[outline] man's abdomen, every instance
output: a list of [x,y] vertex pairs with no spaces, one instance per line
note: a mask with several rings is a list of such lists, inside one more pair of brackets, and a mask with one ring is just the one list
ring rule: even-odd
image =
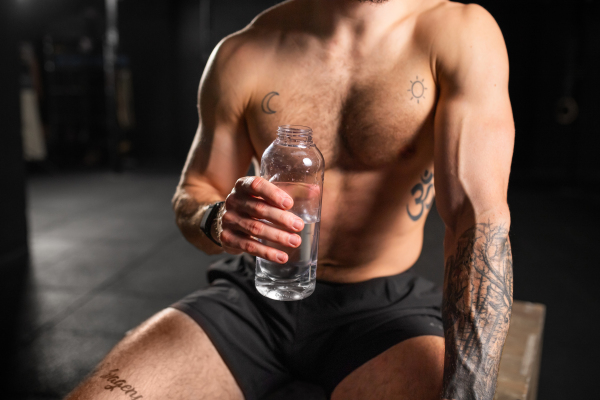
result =
[[393,168],[387,170],[372,172],[352,173],[330,170],[326,172],[321,219],[317,275],[319,279],[344,282],[360,281],[376,277],[397,274],[410,268],[419,257],[422,245],[424,223],[429,210],[427,206],[433,199],[433,189],[429,189],[428,198],[418,202],[425,195],[428,185],[433,185],[433,179],[423,186],[422,176],[403,172]]

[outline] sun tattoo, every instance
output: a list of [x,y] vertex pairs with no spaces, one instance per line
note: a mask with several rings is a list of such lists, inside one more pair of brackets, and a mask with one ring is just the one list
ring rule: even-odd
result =
[[418,104],[420,103],[420,99],[426,99],[424,96],[425,92],[428,88],[427,89],[424,85],[424,79],[419,80],[417,76],[415,81],[410,80],[411,84],[411,88],[407,90],[413,96],[410,100],[416,99]]

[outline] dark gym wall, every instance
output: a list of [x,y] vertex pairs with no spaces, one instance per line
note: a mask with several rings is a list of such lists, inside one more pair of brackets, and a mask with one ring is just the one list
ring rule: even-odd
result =
[[133,76],[135,110],[138,117],[134,143],[137,148],[136,154],[148,163],[173,160],[182,165],[190,146],[198,124],[197,107],[197,90],[206,60],[202,52],[208,54],[222,38],[244,27],[260,12],[278,2],[274,0],[262,0],[250,1],[230,0],[210,1],[210,35],[208,49],[203,49],[201,43],[200,0],[181,0],[173,1],[153,0],[145,1],[142,8],[136,1],[124,0],[119,3],[120,52],[130,57]]
[[27,227],[26,222],[25,175],[20,128],[19,83],[19,69],[17,33],[18,24],[14,2],[1,1],[0,6],[0,52],[3,56],[0,65],[0,87],[2,91],[0,98],[0,273],[2,278],[0,282],[0,343],[0,357],[3,361],[0,367],[0,384],[10,381],[14,368],[13,352],[17,338],[13,329],[6,329],[14,326],[19,315],[21,294],[28,267]]
[[262,0],[250,1],[230,0],[210,1],[209,49],[203,49],[201,43],[200,0],[178,0],[174,1],[148,0],[142,4],[131,0],[119,1],[120,52],[130,57],[134,89],[134,104],[137,125],[133,138],[135,155],[147,164],[156,162],[171,161],[182,165],[198,125],[197,108],[197,89],[206,61],[203,52],[209,54],[212,49],[223,37],[244,27],[260,12],[278,2],[273,0]]
[[183,165],[187,153],[198,125],[197,107],[197,91],[200,78],[204,68],[205,61],[202,55],[200,20],[200,0],[180,0],[175,11],[176,63],[176,81],[177,97],[175,103],[174,115],[177,122],[178,133],[176,138],[174,155],[177,163]]
[[27,242],[25,208],[25,180],[20,127],[18,43],[16,12],[14,8],[14,2],[4,2],[0,3],[0,54],[4,55],[0,64],[0,87],[2,91],[0,98],[0,227],[0,274],[18,266],[20,269],[27,259]]
[[203,53],[208,55],[222,38],[245,27],[257,15],[264,10],[278,3],[278,0],[256,0],[252,1],[230,0],[209,1],[210,19],[209,36],[206,49],[202,49],[200,18],[200,0],[179,0],[175,14],[177,42],[177,108],[175,112],[179,132],[176,156],[182,161],[188,151],[197,127],[198,121],[196,105],[198,84],[207,59],[203,58]]
[[555,0],[551,1],[531,0],[526,1],[508,0],[481,0],[477,2],[485,7],[496,19],[504,34],[510,58],[511,72],[510,90],[516,126],[516,143],[513,167],[512,182],[519,185],[547,183],[590,188],[592,183],[600,183],[600,161],[594,152],[600,145],[600,122],[596,117],[600,110],[600,99],[596,96],[600,89],[600,78],[597,72],[600,68],[600,2],[596,0]]
[[33,0],[19,1],[13,0],[4,2],[13,3],[20,22],[20,32],[21,38],[32,40],[39,39],[49,26],[52,23],[66,18],[82,11],[89,7],[96,9],[100,13],[104,13],[104,0],[55,0],[51,1],[43,0]]
[[118,2],[120,42],[119,53],[128,55],[130,59],[133,79],[134,105],[136,116],[136,128],[133,138],[134,154],[138,157],[156,161],[161,161],[172,158],[178,129],[174,116],[174,101],[178,96],[174,89],[176,84],[175,37],[175,8],[181,1],[147,0],[143,2],[127,0]]

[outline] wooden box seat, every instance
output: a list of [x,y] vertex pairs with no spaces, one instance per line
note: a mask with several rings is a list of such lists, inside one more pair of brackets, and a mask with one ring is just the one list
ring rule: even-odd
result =
[[511,324],[503,351],[498,378],[495,400],[535,400],[537,396],[537,387],[540,367],[544,321],[545,317],[545,306],[541,304],[518,301],[514,301],[512,311]]

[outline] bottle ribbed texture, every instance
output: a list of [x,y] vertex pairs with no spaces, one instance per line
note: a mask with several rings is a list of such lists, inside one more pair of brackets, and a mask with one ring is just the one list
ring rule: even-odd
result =
[[313,143],[312,134],[312,129],[306,126],[298,125],[283,125],[278,127],[277,135],[277,140],[280,144],[297,145],[309,145]]

